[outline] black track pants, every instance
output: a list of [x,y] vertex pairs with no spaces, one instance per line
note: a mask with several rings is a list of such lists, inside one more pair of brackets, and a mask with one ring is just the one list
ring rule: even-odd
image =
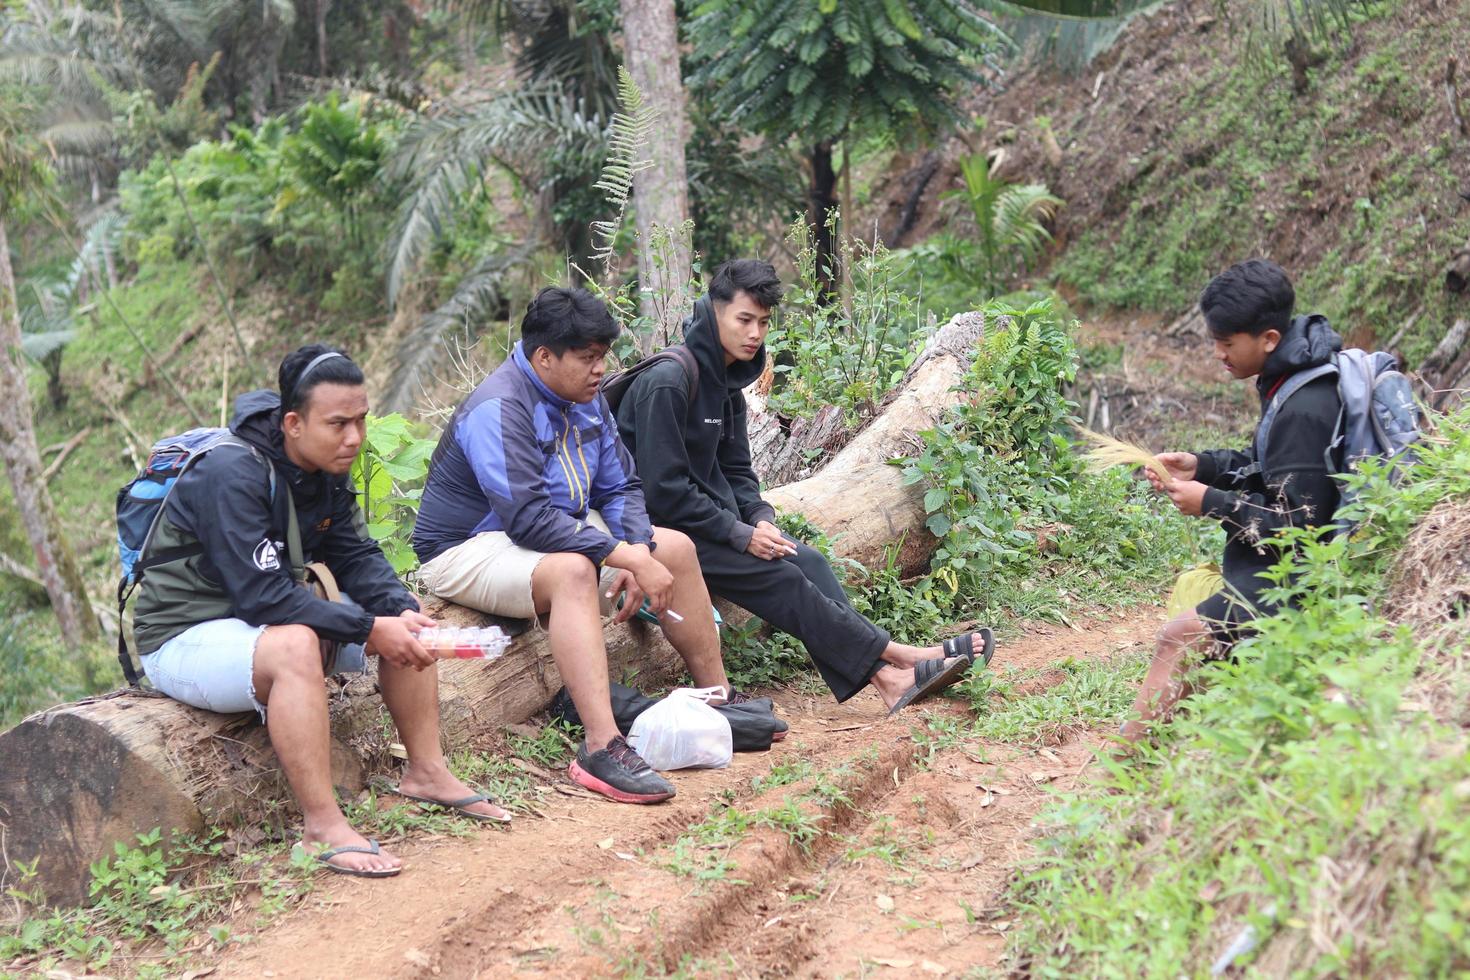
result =
[[881,655],[889,643],[889,635],[853,609],[822,553],[787,537],[797,547],[796,555],[769,561],[732,549],[729,545],[693,538],[710,594],[725,598],[799,640],[838,701],[845,701],[864,688],[882,665]]

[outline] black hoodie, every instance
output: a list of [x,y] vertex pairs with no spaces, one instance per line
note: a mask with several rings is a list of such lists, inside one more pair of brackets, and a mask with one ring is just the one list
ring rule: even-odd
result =
[[[376,615],[391,616],[419,605],[398,579],[377,544],[365,532],[350,477],[301,471],[286,455],[279,420],[280,397],[273,391],[254,391],[238,397],[230,430],[255,450],[228,443],[215,447],[178,480],[169,497],[150,553],[199,543],[203,553],[150,567],[145,574],[136,606],[134,628],[139,655],[151,653],[193,625],[212,619],[234,617],[254,625],[306,624],[328,640],[365,642]],[[333,603],[317,598],[293,582],[287,545],[288,488],[297,513],[304,560],[324,562],[354,604]],[[278,484],[273,501],[268,460],[273,464]]]
[[746,403],[741,390],[759,377],[766,361],[764,345],[749,362],[735,361],[727,367],[710,298],[706,295],[696,302],[693,313],[684,323],[685,343],[699,364],[699,385],[691,402],[685,370],[677,361],[667,360],[638,375],[620,402],[617,417],[621,440],[633,453],[649,514],[653,522],[744,552],[758,522],[775,518],[774,508],[760,497],[759,481],[753,469],[746,426]]
[[[1253,600],[1268,583],[1256,577],[1278,561],[1278,550],[1265,543],[1284,527],[1322,526],[1330,521],[1338,504],[1340,491],[1327,466],[1328,452],[1342,407],[1335,374],[1309,382],[1283,402],[1265,441],[1265,450],[1258,475],[1242,476],[1239,471],[1255,462],[1254,451],[1214,450],[1197,454],[1196,480],[1209,486],[1202,503],[1202,514],[1220,520],[1228,535],[1222,566],[1223,577],[1238,593]],[[1281,382],[1292,373],[1328,363],[1343,343],[1322,315],[1295,317],[1267,361],[1256,383],[1263,411]]]

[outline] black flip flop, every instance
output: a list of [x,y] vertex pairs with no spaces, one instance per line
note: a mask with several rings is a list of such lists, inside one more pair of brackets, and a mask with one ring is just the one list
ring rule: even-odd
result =
[[945,659],[935,659],[920,661],[915,665],[915,683],[893,706],[888,713],[889,718],[906,706],[925,700],[958,681],[970,668],[971,662],[963,655]]
[[382,853],[377,839],[368,839],[368,845],[345,845],[323,851],[314,855],[314,859],[319,862],[334,873],[365,878],[385,878],[397,876],[401,871],[401,867],[373,870],[352,868],[332,863],[332,858],[345,853],[362,853],[376,855]]
[[[978,657],[983,665],[988,665],[994,653],[995,643],[992,630],[986,626],[978,630],[947,639],[943,642],[942,647],[945,659],[958,656],[966,658],[970,664],[974,664]],[[981,638],[981,651],[977,656],[974,646],[974,641],[977,636]]]
[[465,808],[479,802],[494,802],[485,794],[477,793],[458,800],[442,800],[414,795],[395,788],[392,792],[406,799],[453,811],[462,816],[480,822],[500,824],[509,824],[513,817],[508,814],[503,818],[471,811]]

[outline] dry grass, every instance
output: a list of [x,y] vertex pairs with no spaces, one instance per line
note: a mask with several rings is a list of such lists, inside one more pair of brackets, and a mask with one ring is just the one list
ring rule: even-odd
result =
[[1428,652],[1421,665],[1420,676],[1412,690],[1415,697],[1426,703],[1435,717],[1449,724],[1470,724],[1470,706],[1465,703],[1470,684],[1470,594],[1470,502],[1452,499],[1441,502],[1420,521],[1400,552],[1389,577],[1389,587],[1384,612],[1391,621],[1411,627],[1418,641]]
[[1078,432],[1092,447],[1082,457],[1091,472],[1099,472],[1115,466],[1142,467],[1152,471],[1167,483],[1171,478],[1167,470],[1152,452],[1139,445],[1114,438],[1105,434],[1079,427]]

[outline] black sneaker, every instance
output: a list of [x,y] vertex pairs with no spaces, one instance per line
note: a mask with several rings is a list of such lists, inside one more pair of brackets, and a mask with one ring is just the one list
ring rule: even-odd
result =
[[766,701],[771,707],[772,716],[776,722],[776,727],[772,735],[772,742],[778,742],[784,739],[789,731],[789,725],[783,720],[774,714],[774,706],[768,698],[758,698],[748,693],[736,690],[731,687],[731,694],[727,700],[729,704],[736,705],[760,701]]
[[672,798],[676,792],[674,786],[649,767],[621,735],[611,740],[604,749],[589,754],[585,742],[580,746],[576,757],[569,765],[569,774],[575,783],[620,802],[646,804],[659,802]]

